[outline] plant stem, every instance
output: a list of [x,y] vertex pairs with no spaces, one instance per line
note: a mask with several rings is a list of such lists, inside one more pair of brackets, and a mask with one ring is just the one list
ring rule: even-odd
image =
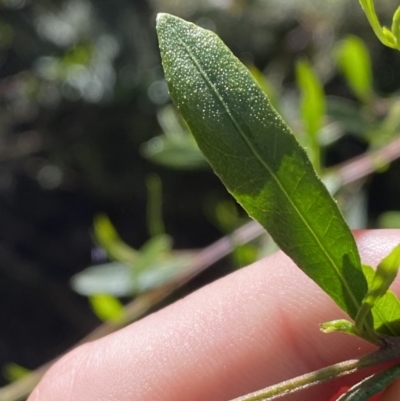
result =
[[286,395],[338,377],[353,373],[367,367],[379,364],[395,359],[400,358],[400,349],[390,347],[376,351],[376,352],[365,355],[357,359],[353,359],[342,362],[296,377],[243,396],[236,398],[230,401],[259,401],[272,400]]

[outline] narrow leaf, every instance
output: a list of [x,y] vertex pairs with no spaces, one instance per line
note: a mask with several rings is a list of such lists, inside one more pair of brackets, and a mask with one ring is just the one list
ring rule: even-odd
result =
[[370,376],[358,383],[351,388],[343,395],[336,400],[338,401],[367,401],[373,395],[381,392],[389,385],[398,378],[400,377],[400,363],[399,365],[395,365],[388,369],[378,373]]
[[399,244],[380,262],[376,270],[372,283],[369,287],[368,292],[363,301],[363,304],[367,304],[372,308],[376,301],[382,297],[390,287],[397,275],[400,264],[400,244]]
[[321,126],[322,119],[325,113],[325,97],[322,85],[319,79],[313,70],[310,64],[307,60],[300,60],[296,65],[296,79],[301,91],[301,111],[303,123],[306,133],[313,138],[315,137]]
[[164,69],[171,96],[193,133],[202,151],[227,188],[248,213],[265,227],[282,250],[290,256],[300,268],[322,287],[344,311],[354,318],[367,290],[367,284],[362,272],[358,253],[354,240],[335,203],[322,183],[317,177],[306,155],[287,126],[270,104],[266,96],[254,80],[249,72],[215,34],[169,14],[158,14],[157,27]]
[[307,147],[309,150],[309,154],[315,168],[318,172],[320,169],[320,148],[317,135],[321,127],[323,118],[326,112],[325,96],[322,84],[312,68],[309,62],[305,60],[300,60],[296,65],[296,79],[301,91],[301,98],[300,107],[304,131],[307,135]]
[[322,332],[327,334],[335,332],[343,332],[348,334],[357,335],[357,333],[354,324],[349,321],[345,319],[340,319],[332,321],[321,324],[320,329]]
[[395,40],[393,36],[390,31],[386,27],[382,28],[382,27],[376,14],[374,5],[373,0],[359,0],[361,6],[364,11],[369,22],[374,32],[380,41],[385,45],[392,48],[396,48]]
[[392,25],[391,30],[394,37],[396,41],[397,49],[400,49],[400,5],[396,10],[393,16]]
[[139,257],[139,252],[127,245],[119,236],[113,225],[107,216],[102,214],[100,214],[95,217],[93,226],[94,226],[95,241],[106,251],[107,255],[110,259],[130,264],[134,263]]
[[370,57],[368,50],[364,42],[359,37],[352,35],[350,35],[339,43],[336,47],[334,52],[340,69],[346,79],[348,84],[353,92],[361,101],[366,102],[370,99],[373,92],[372,85],[372,69]]

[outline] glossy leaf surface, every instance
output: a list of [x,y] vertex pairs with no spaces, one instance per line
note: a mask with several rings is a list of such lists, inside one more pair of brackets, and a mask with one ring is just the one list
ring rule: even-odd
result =
[[298,266],[325,290],[344,311],[354,318],[367,291],[367,284],[361,269],[358,252],[353,237],[334,201],[315,173],[304,151],[282,119],[273,108],[265,95],[248,71],[215,34],[169,14],[158,14],[157,27],[164,69],[171,96],[189,126],[206,158],[231,193],[250,215],[265,227],[282,250],[290,256]]

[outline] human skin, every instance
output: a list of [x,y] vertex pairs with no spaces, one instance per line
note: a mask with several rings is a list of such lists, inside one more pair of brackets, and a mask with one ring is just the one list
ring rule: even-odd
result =
[[[359,338],[340,333],[323,334],[319,330],[319,324],[331,320],[346,317],[330,298],[285,255],[279,252],[204,287],[181,300],[119,331],[99,340],[80,346],[63,357],[51,368],[31,395],[29,401],[224,401],[311,371],[373,351],[374,347]],[[356,238],[363,262],[375,266],[400,240],[400,230],[355,231]],[[341,386],[355,383],[358,373],[287,396],[283,399],[290,401],[328,400]],[[399,400],[400,387],[395,382],[380,401]],[[393,285],[394,292],[400,293],[400,281]]]

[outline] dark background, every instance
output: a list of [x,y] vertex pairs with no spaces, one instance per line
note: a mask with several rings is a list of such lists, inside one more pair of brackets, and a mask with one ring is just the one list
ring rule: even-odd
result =
[[[69,284],[70,277],[93,263],[92,219],[97,213],[104,212],[110,217],[123,239],[137,249],[149,238],[146,222],[146,176],[157,172],[163,184],[163,217],[167,232],[172,238],[176,249],[200,248],[218,239],[223,233],[205,211],[214,202],[229,198],[221,184],[208,169],[169,169],[144,158],[141,149],[145,142],[162,133],[156,115],[168,102],[156,41],[155,18],[157,11],[170,12],[216,31],[239,58],[266,73],[289,105],[295,100],[294,63],[301,56],[309,57],[322,77],[327,93],[354,99],[342,78],[333,67],[330,53],[335,42],[348,33],[358,34],[367,42],[373,61],[375,91],[383,96],[394,96],[400,87],[400,54],[384,47],[376,40],[356,0],[340,1],[217,0],[201,1],[128,0],[96,1],[0,0],[0,367],[12,362],[33,369],[60,354],[99,324],[86,299],[74,293]],[[364,187],[367,210],[366,227],[376,227],[378,217],[387,210],[400,210],[400,162],[395,162],[386,171],[369,179]],[[368,141],[350,132],[327,150],[325,162],[329,165],[337,164],[369,149]],[[230,265],[227,260],[221,267],[203,275],[191,289],[229,271]],[[379,15],[389,24],[394,9],[390,1],[379,1]],[[296,106],[288,106],[288,116],[296,115]],[[0,377],[0,384],[6,384],[5,377]]]

